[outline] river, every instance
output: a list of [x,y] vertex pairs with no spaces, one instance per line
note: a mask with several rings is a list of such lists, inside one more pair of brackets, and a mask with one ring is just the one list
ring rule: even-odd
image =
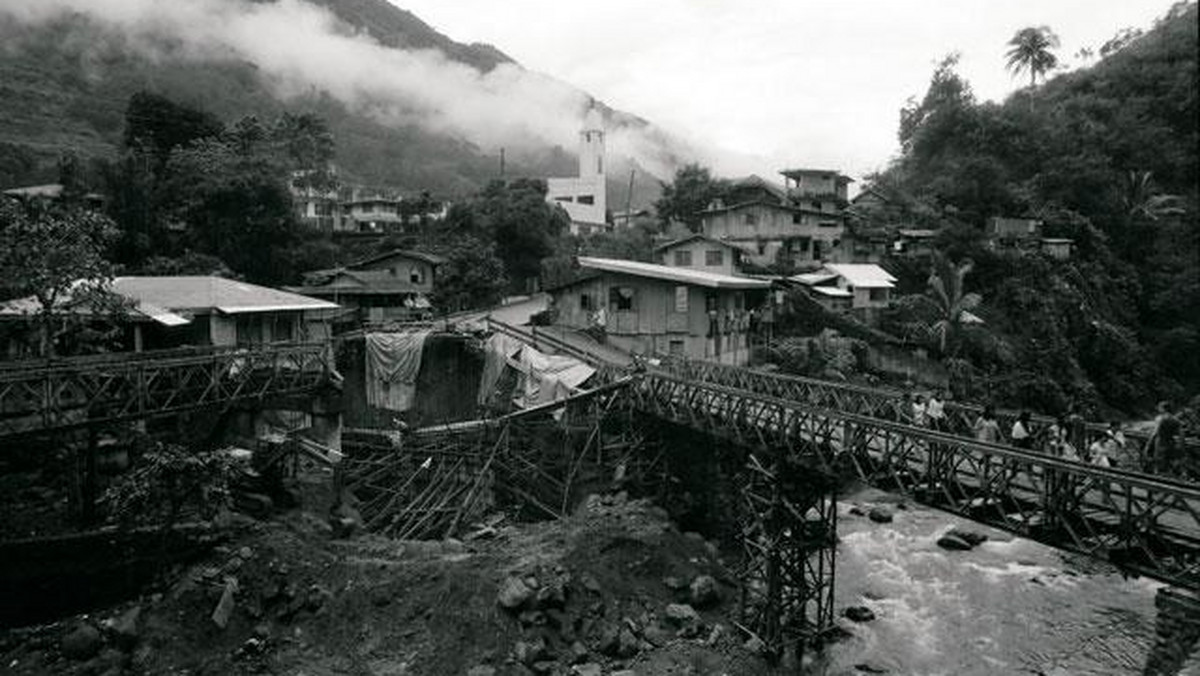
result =
[[[854,636],[829,648],[825,676],[861,674],[854,666],[863,664],[895,674],[961,676],[991,674],[1044,674],[1048,676],[1087,676],[1140,674],[1154,639],[1156,581],[1125,578],[1112,566],[1030,541],[938,511],[913,505],[898,510],[895,498],[871,489],[843,498],[839,507],[840,545],[837,558],[836,593],[837,608],[864,604],[877,615],[873,622],[848,625]],[[935,545],[939,535],[953,526],[988,534],[990,540],[969,552],[947,552]],[[869,507],[878,504],[894,513],[894,522],[882,525],[848,513],[852,506]],[[1187,676],[1200,676],[1200,654],[1194,654],[1181,673]]]

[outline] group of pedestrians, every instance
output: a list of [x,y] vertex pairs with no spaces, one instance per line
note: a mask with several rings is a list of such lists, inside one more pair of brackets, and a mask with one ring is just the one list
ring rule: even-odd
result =
[[[1049,455],[1079,462],[1085,462],[1101,467],[1150,472],[1181,477],[1200,478],[1200,458],[1187,458],[1184,444],[1180,443],[1181,425],[1167,402],[1161,402],[1154,423],[1154,431],[1144,446],[1127,438],[1118,422],[1111,420],[1103,433],[1089,443],[1085,420],[1078,407],[1072,406],[1065,415],[1060,415],[1050,424],[1039,430],[1031,422],[1032,415],[1026,410],[1021,411],[1005,435],[993,406],[987,405],[972,423],[971,433],[977,441],[993,444],[1008,444],[1018,448],[1040,451]],[[950,431],[946,414],[946,402],[941,390],[935,390],[926,398],[923,393],[904,394],[899,417],[902,422],[941,431]]]

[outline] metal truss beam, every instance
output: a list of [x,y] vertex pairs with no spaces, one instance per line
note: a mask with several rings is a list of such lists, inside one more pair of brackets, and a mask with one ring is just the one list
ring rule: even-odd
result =
[[171,351],[58,360],[51,363],[16,364],[0,368],[0,439],[171,414],[200,407],[310,391],[327,381],[332,361],[325,343],[311,344],[282,344],[235,350]]
[[910,496],[913,500],[1061,548],[1111,561],[1123,569],[1200,591],[1200,489],[1195,484],[1109,469],[1003,446],[980,443],[958,436],[784,398],[654,373],[637,380],[632,393],[639,408],[660,417],[767,451],[782,449],[802,457],[808,466],[830,473],[849,469],[870,485]]

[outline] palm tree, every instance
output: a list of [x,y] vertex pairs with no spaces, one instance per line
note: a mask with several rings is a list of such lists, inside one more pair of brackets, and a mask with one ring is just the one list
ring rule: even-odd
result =
[[940,352],[945,356],[948,343],[953,335],[957,334],[962,324],[980,320],[968,311],[978,308],[983,298],[977,293],[964,293],[964,278],[973,268],[973,262],[968,259],[957,265],[946,257],[938,256],[928,281],[928,295],[936,305],[938,318],[929,329],[937,336]]
[[1028,70],[1032,88],[1036,83],[1036,78],[1057,66],[1059,60],[1050,50],[1059,46],[1059,38],[1046,26],[1024,28],[1018,31],[1008,43],[1011,47],[1006,54],[1008,58],[1007,67],[1016,74]]
[[1129,171],[1125,178],[1123,204],[1130,219],[1142,219],[1156,221],[1165,216],[1180,215],[1186,213],[1180,196],[1158,193],[1154,184],[1152,171]]

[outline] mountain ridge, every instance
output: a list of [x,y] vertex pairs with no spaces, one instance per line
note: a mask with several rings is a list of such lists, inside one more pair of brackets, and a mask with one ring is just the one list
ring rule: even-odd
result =
[[[54,159],[67,150],[88,157],[114,158],[118,150],[125,103],[138,90],[152,91],[207,110],[228,121],[250,114],[269,118],[287,110],[316,112],[327,119],[337,147],[337,164],[348,180],[415,191],[427,190],[452,198],[472,193],[500,172],[497,154],[461,136],[409,122],[383,122],[316,87],[284,97],[273,91],[269,79],[255,63],[229,55],[199,59],[179,57],[169,39],[154,47],[155,58],[146,58],[126,35],[82,12],[65,13],[31,27],[0,11],[0,118],[10,121],[0,129],[0,186],[53,179]],[[486,74],[505,64],[532,74],[496,47],[479,43],[461,44],[440,33],[412,13],[382,0],[306,0],[307,4],[327,10],[341,23],[340,32],[366,36],[380,45],[394,49],[439,51],[446,60]],[[544,143],[533,148],[509,148],[508,167],[510,175],[547,176],[570,175],[575,171],[574,146]],[[631,131],[646,138],[661,166],[679,164],[680,144],[642,118],[598,104],[614,132]],[[630,168],[635,170],[634,206],[646,206],[655,199],[660,184],[643,165],[613,157],[609,191],[614,203],[625,204]],[[249,4],[279,6],[270,0],[240,0]],[[571,86],[583,101],[589,95]]]

